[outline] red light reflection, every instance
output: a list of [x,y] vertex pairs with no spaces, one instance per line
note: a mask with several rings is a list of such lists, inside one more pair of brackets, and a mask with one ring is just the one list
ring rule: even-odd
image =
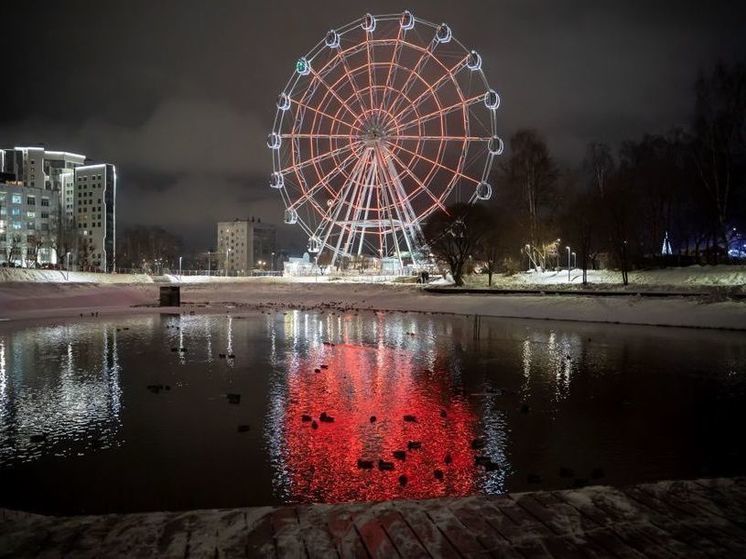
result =
[[[288,374],[288,396],[283,421],[284,439],[282,458],[289,499],[300,502],[334,502],[467,495],[478,491],[479,477],[471,446],[477,427],[477,419],[466,400],[452,394],[448,387],[450,380],[444,371],[423,371],[417,368],[409,351],[394,348],[341,344],[321,347],[294,363]],[[394,463],[392,471],[379,470],[379,459]],[[369,470],[359,468],[358,459],[373,461],[373,467]],[[397,450],[406,450],[406,460],[397,460],[392,453]],[[421,449],[408,450],[408,441],[421,441]],[[333,422],[319,421],[323,412],[334,418]],[[304,414],[312,417],[318,428],[302,418]],[[416,422],[404,421],[404,415],[415,415]],[[436,479],[435,470],[443,471],[442,479]],[[400,482],[401,475],[406,476],[406,485]]]

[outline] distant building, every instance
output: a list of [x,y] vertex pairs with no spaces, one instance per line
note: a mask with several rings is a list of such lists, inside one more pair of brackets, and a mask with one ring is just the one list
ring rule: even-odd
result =
[[274,225],[261,223],[259,219],[252,218],[245,220],[236,220],[217,223],[217,248],[219,267],[223,272],[240,274],[258,270],[273,270],[275,266],[276,246],[276,233]]
[[[9,201],[0,200],[0,212],[5,204],[6,213],[22,211],[28,220],[22,223],[19,215],[0,216],[0,262],[11,262],[15,265],[24,266],[61,262],[69,253],[69,261],[79,268],[110,272],[115,270],[115,207],[117,182],[115,165],[108,164],[86,165],[87,156],[68,152],[47,150],[43,147],[17,147],[0,151],[0,178],[4,183],[1,191],[17,193],[23,198],[48,199],[49,210],[34,210],[29,203],[23,210]],[[30,229],[32,219],[40,219],[35,230]],[[8,238],[8,231],[26,231],[25,235],[15,232],[13,238]],[[13,258],[2,258],[12,248]],[[36,214],[50,216],[46,218],[27,217]],[[45,240],[39,245],[42,236]]]

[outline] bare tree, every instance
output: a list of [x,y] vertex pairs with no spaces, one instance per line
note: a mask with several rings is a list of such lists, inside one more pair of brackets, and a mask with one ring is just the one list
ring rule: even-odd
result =
[[583,169],[588,181],[589,191],[594,191],[601,197],[603,197],[610,177],[613,173],[615,168],[614,160],[609,145],[605,143],[592,142],[588,144],[585,158],[582,165]]
[[66,216],[63,204],[61,201],[58,205],[57,232],[57,241],[56,239],[58,262],[65,258],[68,252],[72,253],[77,248],[78,238],[77,221],[74,217],[70,218]]
[[718,241],[724,243],[727,251],[727,240],[726,235],[734,188],[745,189],[743,177],[737,177],[737,164],[739,157],[743,163],[746,119],[746,66],[740,64],[730,67],[721,63],[716,66],[710,75],[701,75],[695,83],[696,98],[693,127],[694,140],[692,144],[692,151],[701,184],[707,194],[717,220],[717,230]]
[[463,277],[469,257],[479,253],[482,248],[482,244],[493,224],[486,209],[483,205],[472,205],[460,203],[447,207],[447,212],[439,212],[431,216],[425,224],[423,231],[426,241],[432,253],[439,259],[447,264],[457,286],[464,285]]
[[324,250],[317,255],[316,260],[316,265],[318,268],[321,275],[324,275],[325,272],[331,264],[332,260],[332,252],[329,250]]
[[523,129],[515,133],[510,140],[511,155],[503,168],[503,175],[507,187],[521,200],[517,207],[525,217],[530,243],[534,246],[538,246],[542,240],[543,232],[542,222],[546,217],[546,213],[551,209],[554,198],[558,170],[555,163],[550,155],[546,144],[536,131]]

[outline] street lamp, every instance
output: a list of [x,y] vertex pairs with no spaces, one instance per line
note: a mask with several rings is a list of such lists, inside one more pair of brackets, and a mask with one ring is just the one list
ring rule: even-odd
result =
[[69,281],[69,260],[71,252],[69,251],[68,251],[65,256],[66,260],[66,265],[67,277],[67,281]]
[[179,279],[181,282],[182,270],[182,256],[179,256]]
[[566,246],[567,254],[567,262],[568,278],[568,282],[572,281],[571,280],[570,258],[571,254],[571,250],[570,246]]
[[576,253],[574,252],[572,252],[573,262],[573,269],[577,269],[577,260]]
[[271,272],[274,272],[275,262],[275,252],[271,252]]

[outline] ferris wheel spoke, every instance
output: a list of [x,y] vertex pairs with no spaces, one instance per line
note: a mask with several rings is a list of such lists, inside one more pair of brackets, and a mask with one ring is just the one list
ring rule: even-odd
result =
[[421,116],[401,124],[395,127],[393,131],[398,131],[418,125],[442,116],[445,116],[459,109],[463,109],[467,110],[471,105],[481,102],[484,98],[484,94],[481,94],[465,100]]
[[314,165],[329,158],[332,158],[354,148],[352,144],[347,144],[334,150],[293,164],[280,170],[281,174],[296,172],[310,165]]
[[393,161],[397,162],[402,169],[418,184],[418,190],[413,195],[420,190],[424,191],[441,210],[447,211],[440,199],[435,196],[432,192],[412,171],[399,157],[390,150],[386,150],[388,155],[392,158]]
[[311,68],[310,72],[313,77],[326,88],[326,89],[347,111],[351,114],[353,118],[357,119],[357,115],[341,97],[337,93],[324,79],[320,74]]
[[491,140],[491,137],[469,136],[428,136],[406,135],[393,135],[385,137],[389,140],[431,141],[456,142],[487,142]]
[[329,181],[345,170],[352,161],[360,161],[355,153],[350,153],[344,160],[325,175],[323,177],[319,176],[317,181],[307,189],[301,187],[302,193],[297,200],[290,205],[288,209],[296,210],[303,206],[306,202],[310,202],[321,211],[323,212],[318,205],[314,203],[313,196],[324,187],[332,194],[334,194],[329,185]]
[[357,83],[347,61],[347,51],[340,51],[338,55],[342,63],[345,75],[357,99],[361,112],[366,112],[366,106],[364,102]]
[[421,51],[420,56],[410,72],[400,90],[400,94],[394,101],[388,109],[391,112],[401,104],[402,99],[406,99],[414,82],[414,76],[418,76],[422,66],[429,57],[431,57],[437,45],[437,41],[433,38],[426,49]]
[[374,69],[374,63],[373,56],[371,50],[371,41],[370,32],[366,30],[366,48],[368,61],[367,68],[368,72],[369,84],[368,91],[369,89],[370,105],[372,110],[376,105],[374,97],[375,97],[375,85],[373,77]]
[[346,134],[333,134],[311,133],[295,133],[291,132],[289,133],[280,134],[282,139],[303,139],[326,140],[340,139],[351,140],[359,140],[361,136]]
[[403,26],[400,25],[393,51],[391,61],[387,72],[387,76],[384,89],[382,95],[381,103],[379,108],[383,111],[386,111],[387,102],[390,96],[390,91],[392,80],[395,80],[396,75],[399,64],[401,49],[403,43],[402,39],[406,31]]
[[[424,91],[407,106],[393,116],[395,121],[413,110],[429,95],[437,100],[436,93],[445,83],[454,82],[457,74],[466,66],[466,62],[468,57],[464,57],[456,64],[450,68],[434,83]],[[464,100],[460,88],[457,86],[462,103]]]
[[459,170],[453,169],[443,164],[422,155],[416,152],[410,150],[400,145],[397,145],[396,148],[404,151],[410,154],[419,159],[436,166],[453,174],[460,177],[472,182],[478,185],[480,181],[463,173]]
[[317,114],[325,117],[331,120],[340,124],[349,127],[351,131],[354,129],[353,125],[348,122],[327,113],[321,110],[306,103],[301,102],[291,98],[290,101],[295,104],[304,109],[309,110]]

